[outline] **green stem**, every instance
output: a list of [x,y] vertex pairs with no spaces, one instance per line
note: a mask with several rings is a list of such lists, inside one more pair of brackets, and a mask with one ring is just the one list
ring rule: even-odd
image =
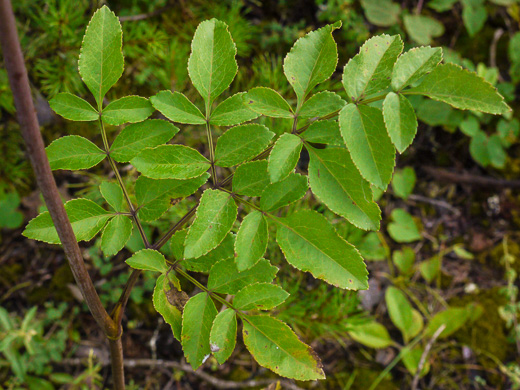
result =
[[368,99],[364,99],[359,102],[361,104],[369,104],[373,102],[385,99],[387,95],[387,93]]
[[206,119],[206,131],[208,142],[210,162],[211,166],[211,174],[214,188],[218,186],[218,180],[217,178],[215,166],[214,147],[212,135],[209,122],[209,119]]
[[136,225],[146,247],[148,249],[150,245],[140,221],[137,215],[136,209],[134,207],[131,201],[125,185],[120,174],[118,170],[115,162],[110,155],[110,149],[107,138],[106,132],[100,115],[99,121],[103,142],[109,163],[116,177],[118,183],[123,192],[126,201],[133,219]]

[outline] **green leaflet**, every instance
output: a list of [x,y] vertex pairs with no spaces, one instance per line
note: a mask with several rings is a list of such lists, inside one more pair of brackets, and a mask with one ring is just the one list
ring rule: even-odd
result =
[[303,144],[299,136],[288,133],[284,133],[277,140],[270,154],[268,162],[268,172],[270,177],[270,181],[274,183],[286,178],[289,174],[293,172],[298,162]]
[[245,287],[255,283],[271,283],[279,269],[270,264],[267,260],[263,259],[259,260],[253,267],[248,270],[240,272],[237,270],[234,259],[230,259],[219,261],[210,270],[207,287],[214,292],[226,294],[235,294]]
[[139,96],[128,96],[111,102],[108,106],[103,109],[101,117],[103,121],[111,125],[120,125],[124,123],[131,123],[140,122],[148,118],[155,110],[147,99]]
[[206,107],[210,107],[213,102],[223,91],[227,89],[235,77],[238,67],[235,59],[236,51],[236,47],[225,23],[216,19],[212,19],[200,23],[195,32],[191,46],[192,50],[188,62],[188,72],[192,83],[206,102]]
[[242,92],[234,95],[228,98],[219,104],[215,110],[211,113],[210,124],[220,126],[234,126],[251,120],[256,118],[260,115],[252,110],[244,103],[246,93]]
[[128,162],[138,155],[144,149],[158,146],[167,142],[176,135],[180,129],[165,120],[153,119],[137,123],[127,126],[118,134],[110,148],[110,154],[113,159],[119,162]]
[[98,112],[88,102],[77,96],[67,93],[59,93],[54,98],[49,101],[50,107],[59,115],[69,120],[76,121],[93,121],[99,118]]
[[341,22],[339,21],[334,24],[326,26],[311,32],[296,41],[284,60],[283,68],[287,79],[293,88],[298,98],[298,106],[301,106],[309,92],[318,84],[328,79],[336,69],[338,58],[336,44],[332,36],[333,31],[341,27]]
[[244,342],[247,348],[259,364],[270,369],[279,375],[299,380],[312,380],[325,378],[320,360],[310,347],[300,341],[294,332],[284,323],[279,320],[269,316],[261,315],[256,316],[244,316],[243,327],[243,332]]
[[[77,241],[89,241],[103,228],[106,223],[114,214],[108,212],[92,201],[87,199],[75,199],[69,201],[64,205]],[[30,221],[22,234],[28,238],[37,240],[53,244],[59,244],[60,240],[48,211],[42,213]]]
[[352,324],[348,332],[351,337],[356,341],[362,344],[371,348],[385,348],[392,345],[393,341],[390,336],[386,328],[381,324],[374,321],[371,321],[366,323]]
[[278,224],[276,239],[288,262],[295,267],[303,271],[308,271],[315,277],[338,287],[348,289],[368,289],[367,269],[357,249],[339,236],[333,227],[322,214],[309,210],[302,210],[285,218],[270,217]]
[[438,66],[429,74],[424,78],[421,84],[405,92],[408,94],[417,94],[427,96],[435,100],[447,103],[456,108],[464,110],[474,110],[492,114],[505,114],[511,110],[509,106],[504,102],[503,98],[492,85],[474,73],[468,71],[455,64],[447,63]]
[[390,92],[386,97],[383,104],[383,115],[387,131],[393,144],[400,153],[403,153],[413,141],[416,134],[418,125],[415,111],[413,107],[406,97],[401,94]]
[[346,103],[340,96],[333,92],[324,91],[318,93],[314,95],[305,102],[299,112],[299,117],[304,118],[317,118],[324,117],[328,115],[333,113],[338,112],[344,107]]
[[425,336],[430,337],[443,325],[445,325],[445,329],[440,333],[439,338],[441,339],[447,337],[455,332],[463,326],[469,319],[472,313],[472,305],[465,307],[451,307],[433,316],[425,329]]
[[387,133],[384,122],[382,112],[377,108],[364,105],[359,105],[349,104],[340,112],[339,123],[342,136],[354,162],[363,177],[372,184],[384,190],[390,181],[395,163],[395,149]]
[[217,360],[219,364],[223,364],[231,355],[236,345],[237,327],[236,314],[234,310],[228,308],[217,315],[213,323],[210,335],[210,349]]
[[203,194],[196,212],[196,217],[190,228],[185,241],[185,258],[197,258],[207,253],[218,246],[226,236],[231,229],[237,217],[237,207],[234,200],[228,193],[216,190],[207,189]]
[[377,26],[381,26],[388,27],[393,26],[399,23],[399,16],[401,12],[401,6],[398,4],[390,0],[361,0],[361,4],[364,10],[367,20],[371,23]]
[[341,135],[338,122],[334,120],[324,120],[322,121],[317,121],[312,123],[307,130],[302,133],[302,138],[306,141],[313,143],[318,143],[339,146],[344,146],[344,141]]
[[402,250],[398,251],[394,251],[392,254],[392,259],[401,274],[409,274],[413,270],[412,268],[415,261],[415,252],[409,247],[404,246]]
[[171,326],[174,337],[179,341],[181,340],[182,314],[179,308],[170,303],[167,297],[166,292],[175,288],[167,279],[166,275],[160,275],[156,282],[156,285],[153,292],[153,304],[156,311],[163,317],[165,322]]
[[235,243],[235,260],[238,271],[241,272],[251,268],[264,254],[267,248],[268,238],[268,227],[267,222],[264,216],[261,212],[254,210],[245,217],[242,222],[238,231]]
[[179,92],[161,91],[154,96],[150,97],[150,100],[154,108],[161,112],[166,117],[174,122],[186,124],[205,124],[206,122],[204,115],[201,112],[186,96]]
[[246,94],[244,103],[252,110],[258,113],[269,117],[280,118],[293,118],[294,114],[292,109],[285,99],[276,91],[272,89],[263,87],[257,87],[252,89]]
[[393,175],[392,184],[394,195],[403,199],[407,199],[408,197],[413,191],[416,181],[416,176],[415,172],[413,168],[408,166],[401,170],[396,170]]
[[237,167],[232,181],[233,191],[238,194],[252,197],[261,195],[266,186],[270,184],[270,179],[267,171],[268,163],[265,159],[258,161],[254,161],[243,164]]
[[122,215],[117,215],[108,222],[103,231],[101,238],[101,249],[106,256],[112,256],[116,254],[124,247],[131,235],[132,231],[132,222],[129,217]]
[[412,330],[413,320],[412,307],[409,302],[404,293],[398,289],[390,285],[386,291],[385,295],[385,299],[388,310],[388,313],[395,326],[400,330],[404,338],[406,344],[409,340],[409,332],[411,328]]
[[105,152],[90,141],[82,137],[73,135],[59,138],[46,147],[46,153],[52,170],[64,169],[69,170],[87,169],[93,167],[103,160],[106,156]]
[[428,16],[418,15],[405,15],[403,19],[404,26],[411,39],[418,43],[420,45],[428,45],[432,43],[433,38],[439,37],[443,35],[445,30],[443,24],[437,20]]
[[171,248],[175,258],[179,260],[185,259],[181,263],[187,270],[195,272],[209,272],[212,266],[221,260],[233,258],[234,254],[235,235],[231,233],[228,233],[222,242],[215,248],[206,254],[197,258],[184,259],[184,245],[187,233],[187,228],[174,234],[171,240]]
[[196,150],[183,145],[162,145],[157,147],[145,149],[130,161],[137,170],[147,177],[154,179],[178,179],[182,180],[189,179],[200,176],[209,169],[209,161]]
[[366,230],[378,230],[380,225],[381,213],[377,204],[372,199],[372,191],[369,184],[359,173],[352,160],[348,151],[342,148],[317,149],[307,146],[310,156],[309,171],[309,180],[312,192],[326,205],[334,212],[342,216],[357,227]]
[[103,197],[112,208],[117,212],[122,212],[124,203],[124,195],[122,190],[118,183],[110,182],[105,181],[101,183],[100,187],[100,191]]
[[130,258],[126,260],[127,265],[135,269],[166,273],[169,268],[166,262],[166,260],[163,254],[155,250],[149,249],[143,249],[133,254]]
[[343,85],[348,95],[352,101],[358,101],[372,94],[380,91],[386,88],[390,85],[390,79],[394,65],[403,48],[403,43],[400,36],[381,35],[373,37],[366,41],[360,49],[358,54],[352,58],[345,66],[342,79]]
[[391,84],[394,91],[399,91],[408,86],[414,83],[422,77],[435,69],[442,60],[443,54],[441,48],[419,47],[410,50],[400,56],[395,64],[392,75]]
[[186,303],[182,317],[182,329],[181,342],[186,359],[194,369],[199,368],[211,352],[210,347],[210,333],[213,322],[218,313],[213,301],[208,294],[203,292],[194,296]]
[[103,98],[108,90],[116,83],[123,73],[124,62],[122,50],[122,33],[121,26],[117,17],[107,6],[103,6],[94,13],[86,30],[83,40],[80,53],[78,66],[80,75],[97,102],[99,110],[101,110]]
[[290,294],[285,291],[279,286],[268,283],[256,283],[245,287],[237,293],[233,301],[233,306],[239,310],[253,310],[257,309],[262,310],[271,310],[284,302],[288,298]]
[[196,192],[198,188],[205,184],[209,177],[209,173],[204,173],[199,177],[186,180],[166,179],[160,180],[156,180],[141,176],[137,179],[135,187],[135,192],[137,203],[139,207],[138,214],[142,221],[152,221],[157,219],[171,207],[171,201],[181,198],[184,198]]
[[486,22],[488,17],[487,11],[484,5],[484,0],[462,0],[461,2],[463,6],[462,17],[465,26],[468,33],[471,38],[482,29]]
[[237,165],[253,157],[261,152],[268,146],[270,141],[275,134],[266,127],[259,124],[246,124],[233,127],[228,130],[218,138],[215,150],[215,164],[224,167],[229,167]]
[[416,241],[421,239],[421,235],[411,215],[402,209],[394,209],[391,214],[392,221],[388,226],[388,232],[393,239],[397,242],[402,243],[407,243]]
[[296,173],[293,173],[284,179],[275,183],[268,185],[263,192],[260,201],[260,208],[265,211],[274,211],[280,208],[295,202],[304,196],[308,189],[308,182],[307,177]]

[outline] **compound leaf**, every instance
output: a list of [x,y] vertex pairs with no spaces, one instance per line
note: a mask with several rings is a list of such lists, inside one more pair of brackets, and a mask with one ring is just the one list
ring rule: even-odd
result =
[[266,186],[270,184],[270,180],[267,169],[268,169],[268,162],[264,159],[259,161],[254,161],[245,163],[237,167],[233,179],[233,192],[242,195],[254,197],[261,195]]
[[252,110],[267,117],[282,118],[293,118],[294,116],[293,110],[286,100],[276,91],[272,89],[263,87],[257,87],[250,90],[245,97],[245,104]]
[[391,84],[394,91],[400,91],[405,87],[414,83],[422,77],[435,69],[442,60],[443,55],[441,48],[419,47],[410,50],[400,56],[395,64],[392,75]]
[[126,262],[129,266],[135,269],[151,271],[163,273],[167,272],[169,268],[166,262],[166,260],[163,254],[155,250],[151,249],[143,249],[133,254]]
[[167,275],[160,275],[156,282],[156,284],[153,293],[153,304],[155,309],[164,319],[164,321],[170,325],[174,336],[177,340],[181,341],[182,317],[182,312],[174,305],[170,303],[166,294],[171,290],[175,288],[169,281]]
[[248,214],[243,220],[238,231],[235,243],[235,260],[239,273],[250,268],[263,256],[267,248],[268,238],[268,226],[264,216],[261,212],[255,210]]
[[98,119],[99,115],[95,108],[91,106],[88,102],[77,96],[67,93],[59,93],[54,98],[49,101],[50,107],[59,115],[69,120],[76,121],[93,121]]
[[339,146],[344,146],[344,141],[341,135],[338,122],[334,120],[324,120],[322,121],[317,121],[312,123],[307,130],[302,133],[302,138],[306,141],[313,143],[318,143]]
[[282,376],[299,380],[307,380],[324,379],[325,375],[323,371],[321,362],[317,356],[310,347],[300,341],[294,332],[283,322],[273,317],[262,315],[256,316],[244,316],[243,327],[243,332],[244,342],[247,348],[259,364],[269,369]]
[[107,6],[103,6],[94,13],[86,30],[83,40],[78,64],[80,76],[94,96],[100,110],[101,109],[103,98],[108,90],[116,83],[123,73],[124,62],[122,50],[122,31],[120,23],[116,16]]
[[253,310],[257,309],[264,310],[270,310],[284,302],[288,298],[290,294],[288,293],[279,286],[268,283],[256,283],[245,287],[237,293],[233,301],[233,306],[239,310]]
[[366,41],[360,49],[358,54],[352,58],[345,66],[342,79],[343,85],[348,95],[352,101],[358,101],[369,95],[380,91],[386,88],[390,85],[390,79],[394,65],[403,48],[403,43],[399,35],[391,36],[385,34],[373,37]]
[[295,202],[304,196],[308,189],[308,182],[307,177],[296,173],[292,173],[284,179],[275,183],[269,184],[264,190],[260,202],[260,208],[265,211],[273,211]]
[[152,105],[166,117],[174,122],[186,124],[205,124],[206,122],[204,115],[201,112],[186,96],[179,92],[161,91],[150,98]]
[[368,182],[362,177],[352,161],[349,152],[343,148],[317,149],[307,146],[310,156],[309,171],[309,180],[312,192],[326,205],[334,212],[342,216],[357,227],[366,230],[378,230],[380,225],[381,213],[377,204],[372,199],[372,191]]
[[196,217],[188,232],[185,243],[185,251],[184,256],[187,258],[197,258],[207,253],[218,246],[224,239],[233,226],[237,216],[237,207],[234,200],[228,193],[216,190],[207,189],[203,194],[196,212]]
[[405,96],[391,92],[386,97],[383,104],[383,115],[387,131],[393,144],[400,153],[403,153],[413,141],[417,132],[417,128],[418,124],[414,108]]
[[289,174],[293,172],[298,162],[303,144],[299,136],[288,133],[283,133],[276,142],[270,154],[268,162],[268,170],[271,182],[274,183],[286,178]]
[[215,150],[215,164],[224,167],[229,167],[237,165],[253,157],[263,151],[268,145],[274,134],[265,126],[258,124],[246,124],[233,127],[228,130],[218,138]]
[[227,308],[216,316],[211,329],[210,338],[210,348],[218,363],[222,364],[231,356],[236,344],[237,328],[236,313],[234,310]]
[[283,68],[287,79],[293,88],[298,98],[299,106],[301,106],[309,92],[318,84],[328,79],[336,69],[338,58],[337,47],[332,35],[333,31],[341,27],[341,21],[334,24],[328,25],[312,32],[297,40],[284,60]]
[[230,258],[225,260],[217,262],[210,270],[208,281],[208,288],[214,292],[226,294],[235,294],[247,286],[256,283],[270,283],[274,278],[278,269],[270,264],[267,260],[263,259],[259,260],[253,267],[245,271],[239,272],[233,258]]
[[216,19],[212,19],[200,23],[195,32],[191,46],[192,50],[188,62],[188,73],[193,84],[205,101],[208,108],[213,102],[223,91],[227,89],[235,77],[238,67],[235,59],[236,51],[236,47],[228,30],[228,26],[223,22]]
[[110,148],[110,154],[113,159],[119,162],[128,162],[138,155],[144,148],[152,148],[163,144],[167,142],[177,134],[179,128],[164,120],[152,119],[137,123],[127,126],[118,134]]
[[219,261],[231,258],[233,258],[234,254],[235,235],[231,233],[228,233],[222,242],[215,248],[206,254],[197,258],[185,258],[184,255],[185,242],[187,233],[187,229],[178,232],[171,238],[171,248],[175,258],[179,260],[183,260],[182,264],[187,270],[195,272],[209,272],[212,266]]
[[124,196],[122,189],[117,183],[105,181],[101,183],[100,187],[100,191],[103,197],[111,207],[113,207],[116,212],[123,212]]
[[364,105],[359,105],[349,104],[341,111],[339,119],[341,134],[350,153],[353,161],[359,170],[362,176],[372,184],[384,190],[390,181],[395,163],[395,149],[386,130],[381,110],[377,108]]
[[46,153],[52,170],[64,169],[69,170],[87,169],[96,165],[106,157],[106,153],[84,137],[72,135],[59,138],[52,142],[46,149]]
[[191,365],[193,369],[199,368],[211,352],[210,347],[210,334],[213,322],[218,313],[213,301],[208,294],[202,292],[189,299],[184,308],[182,319],[182,329],[181,342],[186,359]]
[[182,180],[189,179],[200,176],[209,169],[209,161],[196,150],[183,145],[162,145],[157,147],[145,149],[131,160],[132,165],[145,176],[154,179],[177,179]]
[[[80,241],[89,241],[103,228],[106,223],[113,215],[102,208],[94,202],[90,200],[81,198],[68,201],[65,205],[65,208],[77,240]],[[60,240],[48,211],[42,213],[28,223],[23,233],[27,238],[33,239],[53,244],[59,244]]]
[[260,115],[249,108],[245,103],[245,91],[234,95],[221,102],[211,114],[210,123],[211,124],[219,126],[234,126],[251,120],[256,118]]
[[178,200],[186,197],[196,192],[198,188],[205,184],[209,177],[209,173],[205,173],[196,178],[185,180],[168,179],[156,180],[141,176],[137,179],[135,187],[135,192],[137,203],[139,207],[138,216],[144,221],[152,221],[157,219],[171,207],[173,200]]
[[299,117],[306,118],[317,118],[324,117],[340,110],[344,107],[346,103],[340,96],[335,93],[327,91],[323,91],[314,95],[305,102],[302,107],[299,113]]
[[295,267],[303,271],[308,271],[315,277],[338,287],[348,289],[368,289],[368,273],[362,258],[356,248],[339,236],[333,227],[323,215],[311,210],[302,210],[285,218],[272,217],[278,226],[276,239],[288,262]]
[[131,235],[132,231],[132,222],[129,217],[122,215],[117,215],[109,221],[103,231],[101,238],[101,249],[106,256],[112,256],[116,254],[125,246]]
[[438,66],[429,74],[423,79],[422,83],[406,92],[406,93],[424,95],[438,101],[445,102],[456,108],[464,110],[473,110],[493,114],[504,114],[510,111],[509,106],[504,102],[503,98],[492,85],[476,74],[451,63],[447,63]]
[[120,125],[124,123],[131,123],[140,122],[148,118],[154,111],[154,109],[150,103],[146,98],[138,96],[128,96],[111,102],[108,106],[103,109],[101,117],[103,121],[111,125]]

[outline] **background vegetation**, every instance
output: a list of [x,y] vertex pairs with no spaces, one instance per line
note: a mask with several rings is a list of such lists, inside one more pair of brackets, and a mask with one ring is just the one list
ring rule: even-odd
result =
[[[200,21],[213,17],[226,21],[238,48],[239,72],[229,94],[261,85],[279,90],[287,100],[294,99],[282,71],[283,58],[296,39],[311,30],[340,19],[344,27],[335,35],[341,64],[345,63],[368,37],[385,32],[402,35],[406,49],[420,45],[443,46],[446,62],[453,62],[475,71],[496,86],[514,110],[511,115],[500,117],[457,111],[440,102],[413,99],[420,121],[417,139],[399,159],[391,190],[379,200],[384,216],[380,233],[364,233],[346,222],[336,222],[336,229],[362,250],[370,271],[370,290],[356,293],[334,289],[295,269],[282,268],[276,278],[291,295],[277,316],[291,325],[300,337],[315,348],[322,358],[328,379],[317,383],[280,382],[281,388],[364,389],[424,388],[437,389],[520,389],[520,345],[517,294],[520,247],[520,158],[517,89],[520,78],[520,3],[515,0],[414,0],[395,2],[389,0],[181,1],[114,0],[106,2],[122,21],[124,33],[125,75],[110,94],[150,96],[162,89],[180,90],[192,99],[197,93],[188,81],[186,66],[192,34]],[[0,68],[0,268],[0,385],[7,389],[102,388],[108,375],[106,346],[79,295],[61,249],[31,241],[21,237],[22,226],[43,208],[19,134],[5,70]],[[66,91],[83,96],[87,93],[77,73],[77,60],[85,25],[102,2],[79,0],[21,0],[14,2],[23,48],[46,144],[60,136],[73,133],[97,140],[97,126],[65,121],[53,114],[47,103],[56,93]],[[135,388],[160,389],[165,388],[194,389],[264,387],[276,376],[256,365],[240,344],[230,362],[220,368],[211,358],[196,374],[181,360],[180,346],[152,306],[151,295],[155,280],[144,276],[132,293],[123,341],[129,364],[127,375]],[[140,249],[137,235],[127,246],[127,251],[109,259],[102,254],[98,240],[82,246],[105,304],[116,301],[130,272],[124,261],[130,252]],[[65,200],[78,195],[100,202],[99,182],[111,169],[102,164],[92,173],[58,171],[55,175]],[[157,237],[194,204],[189,198],[175,206],[146,232]],[[343,94],[339,77],[334,76],[321,87]],[[272,264],[284,264],[278,248],[269,248]],[[195,140],[206,138],[185,126],[183,132]],[[300,203],[316,204],[309,194]],[[432,334],[443,322],[447,327],[440,333]],[[427,338],[415,337],[425,327]],[[298,168],[305,171],[308,163],[302,160]],[[333,221],[334,215],[324,208],[323,212]],[[280,134],[284,128],[271,128]]]

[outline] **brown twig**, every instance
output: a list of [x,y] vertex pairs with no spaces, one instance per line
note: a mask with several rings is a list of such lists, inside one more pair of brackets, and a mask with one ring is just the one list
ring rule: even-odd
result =
[[422,168],[431,176],[436,179],[442,181],[446,181],[465,185],[483,187],[515,188],[520,188],[520,180],[514,180],[500,179],[484,176],[479,176],[466,173],[458,173],[439,168],[431,167],[426,166]]
[[415,374],[412,383],[411,389],[416,390],[417,388],[420,375],[426,361],[426,357],[427,357],[432,347],[436,340],[447,326],[443,323],[436,331],[432,336],[425,348],[422,354]]
[[46,154],[33,102],[24,61],[18,39],[14,17],[9,0],[0,0],[0,42],[3,50],[4,58],[17,112],[20,128],[35,175],[37,183],[41,191],[67,257],[77,283],[93,316],[107,335],[116,337],[119,331],[102,305],[86,268],[81,252],[59,194]]

